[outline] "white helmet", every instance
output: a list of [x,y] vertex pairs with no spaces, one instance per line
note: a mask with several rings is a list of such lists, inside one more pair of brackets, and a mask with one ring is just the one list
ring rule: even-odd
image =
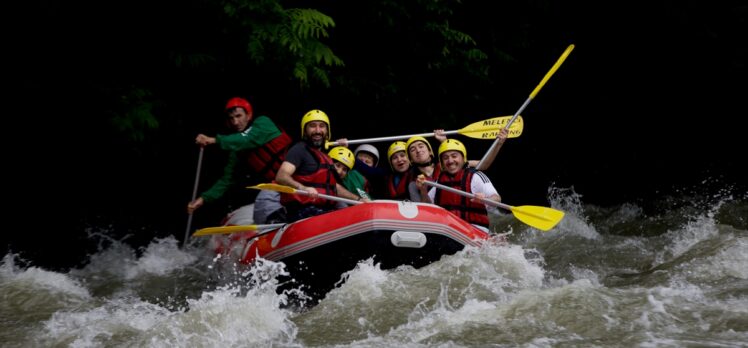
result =
[[359,152],[363,151],[371,154],[375,157],[374,166],[377,166],[379,159],[379,153],[376,147],[373,146],[369,144],[362,144],[356,148],[355,153],[354,151],[354,156],[357,156]]

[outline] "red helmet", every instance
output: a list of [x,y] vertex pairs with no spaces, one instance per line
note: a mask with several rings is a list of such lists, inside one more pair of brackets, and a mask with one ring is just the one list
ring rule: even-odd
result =
[[252,112],[252,107],[251,105],[246,99],[238,97],[235,97],[230,99],[227,103],[225,107],[225,111],[229,111],[231,109],[236,107],[240,107],[244,109],[247,113],[247,114],[251,114]]

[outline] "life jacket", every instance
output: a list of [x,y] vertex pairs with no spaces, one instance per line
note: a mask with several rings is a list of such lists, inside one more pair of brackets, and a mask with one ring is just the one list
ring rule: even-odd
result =
[[251,150],[247,152],[247,159],[250,169],[259,176],[264,178],[269,182],[275,179],[277,172],[281,165],[289,148],[292,143],[292,139],[284,130],[280,129],[281,134],[266,143],[262,146]]
[[400,175],[400,180],[397,186],[394,184],[396,173],[388,174],[386,181],[386,186],[387,198],[397,200],[403,200],[410,199],[408,188],[409,183],[413,180],[413,171],[408,170]]
[[[409,182],[413,182],[416,181],[419,175],[424,175],[427,180],[432,181],[436,181],[441,173],[441,164],[434,164],[434,169],[431,176],[427,176],[422,172],[420,170],[418,165],[412,165],[411,169],[408,174],[410,174],[408,178]],[[408,198],[410,198],[409,196],[408,194]],[[406,190],[407,192],[407,187]]]
[[[488,214],[485,205],[481,201],[472,202],[470,198],[436,188],[435,195],[435,204],[440,206],[457,215],[467,222],[487,227],[489,227],[489,223]],[[439,174],[437,182],[446,186],[456,189],[471,193],[471,181],[476,172],[473,168],[467,168],[459,171],[454,177],[445,171]]]
[[[311,147],[305,143],[304,146],[312,155],[317,163],[317,171],[306,175],[293,174],[292,178],[305,186],[314,187],[319,193],[333,196],[337,196],[336,183],[337,185],[337,173],[334,168],[332,159],[326,154],[319,149]],[[335,206],[337,202],[321,198],[314,200],[305,195],[281,193],[281,204],[286,205],[298,204],[305,205],[313,205],[325,207]]]

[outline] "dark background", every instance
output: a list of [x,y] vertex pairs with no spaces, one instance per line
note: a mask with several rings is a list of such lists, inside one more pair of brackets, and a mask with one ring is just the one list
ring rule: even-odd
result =
[[[79,2],[35,1],[8,12],[19,20],[8,30],[6,96],[11,113],[5,115],[6,147],[6,224],[7,250],[44,267],[63,268],[79,264],[96,247],[86,231],[102,230],[139,248],[156,237],[183,237],[187,219],[185,207],[192,194],[198,154],[193,138],[200,132],[212,135],[224,131],[222,108],[228,97],[248,97],[258,115],[268,115],[298,138],[300,117],[311,108],[323,109],[331,118],[333,138],[356,139],[428,132],[436,128],[454,130],[486,118],[514,114],[570,43],[576,48],[524,112],[525,134],[508,142],[488,173],[507,204],[548,205],[548,187],[574,188],[585,203],[604,206],[645,202],[687,188],[746,190],[745,147],[746,86],[747,6],[743,2],[667,1],[589,3],[537,1],[510,5],[481,2],[448,3],[450,26],[470,35],[487,56],[485,77],[477,78],[458,68],[435,71],[423,68],[430,57],[428,36],[419,36],[428,20],[420,9],[430,3],[418,0],[407,6],[396,2],[283,2],[284,7],[313,7],[334,18],[336,25],[324,41],[346,64],[331,71],[332,85],[301,84],[272,61],[257,65],[242,57],[241,41],[211,2]],[[152,105],[159,124],[142,131],[118,128],[114,120],[142,103]],[[221,175],[224,155],[209,146],[201,166],[201,191]],[[194,216],[193,228],[215,225],[225,212],[220,204],[202,209]],[[211,52],[216,59],[201,65],[174,64],[179,52]],[[481,158],[491,143],[463,138],[471,158]],[[380,143],[381,154],[389,143]]]

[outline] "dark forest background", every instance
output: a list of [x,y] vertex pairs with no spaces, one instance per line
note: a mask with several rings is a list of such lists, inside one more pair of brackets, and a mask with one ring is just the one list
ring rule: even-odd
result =
[[[103,230],[138,247],[157,237],[183,237],[197,164],[196,134],[224,132],[222,107],[229,97],[244,96],[254,105],[256,115],[268,115],[297,138],[301,116],[310,109],[321,108],[331,117],[333,138],[357,139],[428,132],[436,128],[455,130],[482,119],[514,114],[569,44],[576,48],[524,112],[525,134],[508,142],[488,173],[508,205],[548,205],[548,187],[574,188],[585,203],[607,206],[629,202],[645,203],[657,197],[696,187],[745,189],[747,180],[745,165],[746,69],[748,5],[743,2],[682,1],[572,2],[541,1],[490,2],[480,1],[265,1],[227,0],[70,2],[37,0],[7,10],[5,41],[7,110],[14,111],[4,116],[6,139],[6,198],[8,250],[46,267],[62,268],[77,264],[95,247],[86,230]],[[220,176],[224,159],[218,150],[208,147],[201,170],[201,191]],[[214,226],[225,211],[219,204],[199,210],[192,227]],[[469,157],[479,159],[491,143],[460,137],[468,146]],[[389,143],[379,143],[382,153]]]

